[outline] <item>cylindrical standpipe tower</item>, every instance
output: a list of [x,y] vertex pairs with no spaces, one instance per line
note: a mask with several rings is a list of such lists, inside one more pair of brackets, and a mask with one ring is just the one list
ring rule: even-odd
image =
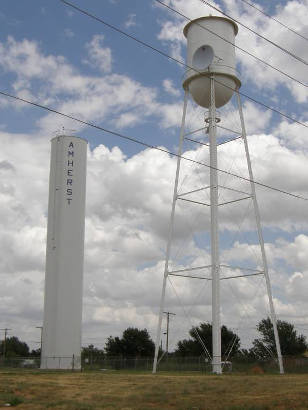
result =
[[47,237],[45,289],[44,318],[42,338],[41,369],[65,369],[80,368],[82,305],[82,293],[84,249],[85,199],[86,173],[87,141],[78,137],[64,136],[59,136],[51,140],[51,156],[49,190],[48,220]]

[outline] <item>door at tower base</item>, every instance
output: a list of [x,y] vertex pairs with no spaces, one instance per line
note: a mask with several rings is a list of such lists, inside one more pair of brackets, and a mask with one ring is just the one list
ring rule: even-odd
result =
[[84,248],[85,200],[86,172],[87,142],[81,138],[65,136],[59,136],[51,140],[51,154],[49,192],[46,262],[44,316],[42,335],[41,369],[80,369],[81,343],[82,299]]

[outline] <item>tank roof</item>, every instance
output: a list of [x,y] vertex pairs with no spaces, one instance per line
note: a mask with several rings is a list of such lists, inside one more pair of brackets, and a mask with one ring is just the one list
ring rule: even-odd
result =
[[224,20],[232,24],[234,28],[235,34],[236,36],[238,32],[238,27],[236,23],[232,20],[228,18],[219,16],[204,16],[196,19],[192,20],[187,24],[185,26],[183,30],[185,37],[187,37],[187,32],[189,27],[193,24],[202,20],[209,19],[215,19]]
[[51,139],[52,142],[54,139],[61,138],[75,138],[85,141],[88,145],[88,140],[82,137],[71,135],[66,135],[60,134],[56,136]]

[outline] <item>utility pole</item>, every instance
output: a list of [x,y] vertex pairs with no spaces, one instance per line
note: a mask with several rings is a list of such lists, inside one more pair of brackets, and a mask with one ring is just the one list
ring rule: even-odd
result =
[[6,353],[6,344],[7,334],[9,330],[13,330],[8,328],[2,328],[4,329],[0,329],[1,330],[5,331],[4,332],[4,336],[3,349],[3,359],[5,359]]
[[170,312],[164,312],[166,311],[162,312],[167,315],[167,323],[166,340],[166,352],[168,356],[168,349],[169,345],[168,347],[169,341],[169,321],[170,315],[174,315],[174,316],[177,314]]
[[41,330],[40,343],[40,351],[42,355],[42,336],[43,326],[37,326],[35,327]]

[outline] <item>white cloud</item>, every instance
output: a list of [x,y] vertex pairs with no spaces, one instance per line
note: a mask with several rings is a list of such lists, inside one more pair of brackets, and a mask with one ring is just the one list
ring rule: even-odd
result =
[[133,27],[137,25],[136,20],[136,14],[130,13],[132,14],[129,14],[127,19],[124,25],[127,28]]
[[[246,100],[247,101],[242,102],[243,114],[244,115],[245,127],[247,135],[252,134],[261,133],[269,127],[272,116],[272,112],[269,110],[265,111],[258,106],[258,105]],[[239,136],[241,133],[241,124],[238,110],[236,101],[226,106],[219,109],[218,111],[220,115],[221,123],[222,124],[218,124],[237,132]],[[227,131],[217,130],[221,133]],[[236,97],[234,94],[233,101]],[[233,134],[233,137],[237,136]],[[262,121],[259,119],[262,118]]]
[[[89,152],[88,163],[85,266],[84,312],[85,329],[97,338],[119,333],[129,325],[149,328],[153,337],[155,333],[156,317],[162,278],[164,257],[176,160],[161,152],[145,150],[128,159],[118,148],[109,149],[101,145]],[[10,322],[15,326],[22,320],[38,325],[42,317],[49,151],[49,139],[5,133],[0,133],[2,150],[0,160],[0,172],[4,176],[0,191],[1,215],[2,226],[0,241],[4,256],[0,265],[0,273],[6,285],[0,289],[0,313],[10,315]],[[299,234],[293,242],[285,241],[267,245],[272,267],[283,257],[301,275],[291,277],[286,288],[287,272],[282,277],[272,272],[274,288],[284,295],[277,300],[278,312],[281,316],[289,314],[297,317],[305,305],[303,286],[307,268],[306,255],[307,237]],[[197,207],[179,204],[177,211],[177,224],[170,268],[183,268],[190,264],[197,266],[209,263],[209,249],[197,248],[190,235],[190,230],[202,233],[208,229],[209,216]],[[264,285],[258,291],[260,279],[243,279],[223,289],[223,321],[243,326],[267,314],[267,304]],[[183,314],[181,303],[190,313],[192,324],[205,319],[210,320],[210,285],[206,285],[202,294],[199,282],[180,279],[173,279],[175,288],[181,302],[168,284],[167,306],[174,309],[182,323],[176,322],[178,331],[173,337],[181,337],[190,326]],[[291,153],[272,136],[253,136],[251,143],[254,147],[255,169],[262,173],[262,179],[271,178],[270,164],[280,151],[285,152],[286,163]],[[248,260],[254,259],[252,254],[258,252],[256,245],[239,242],[228,252],[223,253],[222,260],[233,263],[241,261],[249,266]],[[181,190],[206,183],[204,169],[199,172],[183,161],[181,179]],[[282,228],[291,210],[281,203],[281,208],[269,206],[265,220],[265,224]],[[240,221],[243,216],[242,208],[238,207],[221,214],[221,223],[233,231],[229,219]],[[285,172],[283,177],[291,189],[294,182]],[[229,148],[222,155],[234,155],[237,151]],[[102,325],[105,330],[97,336],[97,323]],[[300,223],[304,225],[306,216],[299,212]],[[192,172],[192,180],[185,182],[185,175]],[[262,193],[259,197],[261,203],[268,199]],[[268,162],[257,165],[262,157]],[[192,156],[194,152],[188,151],[184,156]],[[252,228],[248,224],[244,230]],[[27,329],[21,331],[26,336]],[[296,207],[292,204],[293,214]]]
[[[308,53],[306,53],[305,41],[290,32],[279,25],[273,20],[265,18],[262,14],[258,13],[250,7],[238,8],[235,2],[228,2],[230,13],[252,29],[294,54],[306,60],[308,59]],[[238,35],[236,39],[236,44],[246,50],[249,43],[249,50],[253,50],[253,54],[302,82],[307,83],[305,76],[305,66],[274,46],[261,39],[240,26]],[[243,78],[249,79],[261,89],[267,88],[273,91],[278,85],[286,86],[291,92],[294,98],[298,102],[303,102],[307,100],[308,96],[307,89],[268,67],[264,66],[243,52],[238,51],[237,55],[242,65],[241,71]],[[294,28],[300,33],[304,34],[306,30],[306,26],[303,22],[303,15],[308,4],[307,1],[288,1],[285,6],[280,6],[272,17],[285,22],[289,26]]]
[[25,39],[18,43],[13,37],[9,36],[6,43],[0,43],[0,47],[1,65],[6,72],[15,72],[19,79],[30,79],[34,77],[39,78],[48,78],[48,76],[54,74],[59,65],[61,66],[65,61],[64,57],[44,56],[42,55],[39,50],[36,42]]
[[112,66],[112,56],[111,49],[107,47],[103,47],[104,37],[103,35],[94,35],[91,41],[88,43],[86,45],[90,60],[84,60],[94,66],[99,68],[102,73],[107,73],[111,72]]
[[66,13],[69,18],[73,17],[74,15],[74,11],[70,10],[71,9],[66,9]]
[[307,293],[308,283],[308,270],[301,272],[296,272],[292,275],[287,283],[287,290],[288,296],[292,298],[295,302],[295,304],[303,303],[307,305],[306,297]]
[[70,28],[66,28],[64,31],[65,36],[68,38],[72,38],[76,35],[75,34]]
[[[248,6],[233,0],[223,1],[228,14],[258,33],[303,59],[308,61],[308,53],[305,40],[289,32],[273,20],[268,19],[260,13]],[[241,80],[245,82],[250,81],[261,90],[273,91],[280,85],[288,88],[296,102],[301,103],[307,101],[308,95],[307,88],[296,83],[285,76],[258,61],[241,50],[236,49],[237,60],[240,62]],[[236,38],[236,45],[242,49],[246,50],[273,66],[306,84],[306,66],[274,46],[258,37],[240,25],[239,32]],[[188,20],[168,10],[161,6],[166,13],[166,17],[161,23],[161,29],[157,38],[170,46],[170,55],[185,62],[182,51],[185,40],[182,30]],[[284,22],[300,33],[307,36],[307,30],[304,18],[308,1],[289,1],[283,6],[279,7],[273,17]],[[166,3],[186,16],[190,19],[208,15],[220,15],[217,11],[207,5],[191,0],[168,0]],[[220,8],[216,3],[212,3],[215,7]]]
[[[280,122],[277,128],[274,132],[276,136],[280,138],[288,147],[295,149],[299,149],[305,151],[307,150],[307,132],[305,128],[301,125],[297,123],[291,123],[285,120]],[[302,122],[308,126],[308,122],[303,120]]]
[[171,95],[174,96],[180,96],[180,91],[174,87],[174,84],[172,80],[170,79],[165,79],[163,82],[163,86],[166,92]]
[[[82,76],[63,56],[44,55],[40,50],[37,43],[26,40],[18,42],[10,36],[7,42],[0,45],[0,64],[6,71],[16,75],[16,79],[13,83],[13,87],[17,95],[48,105],[71,116],[78,117],[86,121],[95,121],[99,123],[107,120],[114,127],[126,127],[142,123],[155,116],[162,127],[169,128],[180,123],[177,117],[178,108],[175,104],[160,103],[158,99],[158,90],[154,88],[145,86],[127,76],[108,72],[100,76]],[[66,118],[53,114],[49,114],[37,120],[42,132],[51,133],[63,127],[70,129],[81,130],[84,126]],[[102,71],[111,69],[111,50],[101,47],[103,37],[95,35],[88,45],[88,51],[97,64],[101,64]],[[0,103],[4,106],[12,104],[5,99],[1,99]],[[43,81],[37,89],[37,80]],[[13,106],[20,107],[20,103],[14,102]],[[27,107],[23,103],[22,108]],[[107,57],[105,61],[105,51]]]
[[[112,150],[100,144],[89,153],[88,162],[84,312],[85,327],[98,336],[97,324],[104,324],[104,338],[131,325],[149,327],[154,337],[157,307],[159,299],[176,161],[160,151],[145,150],[129,158],[116,146]],[[50,114],[38,120],[35,136],[0,132],[1,145],[0,162],[0,219],[2,226],[0,241],[4,256],[0,264],[0,274],[5,286],[0,288],[0,315],[8,314],[12,324],[26,334],[27,330],[20,323],[41,320],[42,310],[49,157],[49,134],[61,125],[76,129],[76,125]],[[10,37],[0,48],[0,65],[16,78],[14,86],[16,92],[29,98],[49,102],[59,109],[90,121],[109,121],[114,128],[131,126],[155,117],[158,126],[171,129],[179,126],[183,104],[181,100],[170,103],[160,103],[158,90],[144,85],[124,75],[109,73],[98,76],[83,75],[62,56],[44,55],[36,43],[25,40],[18,42]],[[297,136],[297,129],[285,123],[279,125],[274,135],[261,133],[262,127],[270,123],[271,114],[258,109],[249,102],[244,107],[249,136],[249,142],[256,180],[308,196],[306,177],[308,158],[304,149],[292,150],[290,139]],[[266,245],[272,264],[273,282],[277,292],[277,302],[280,314],[298,316],[307,306],[300,288],[305,286],[307,268],[305,253],[308,237],[298,234],[294,241],[279,242]],[[209,262],[208,232],[209,228],[209,211],[178,201],[171,268],[183,268],[190,264],[203,265]],[[306,203],[258,188],[258,195],[264,227],[290,232],[307,228],[308,213]],[[244,315],[243,304],[252,318],[260,317],[266,310],[264,287],[257,293],[258,279],[251,283],[244,279],[224,294],[223,318],[227,322]],[[209,286],[202,294],[200,283],[177,280],[175,286],[183,303],[190,307],[193,322],[210,318],[210,297]],[[221,229],[233,236],[240,229],[248,235],[254,227],[252,208],[248,209],[246,220],[243,206],[220,208]],[[238,141],[219,147],[219,167],[247,177],[243,145]],[[183,161],[181,166],[180,185],[181,193],[208,184],[208,169]],[[242,236],[222,257],[228,261],[253,260],[253,252],[258,253],[254,240],[244,242]],[[204,126],[203,111],[189,103],[187,129],[195,129]],[[185,146],[184,156],[209,164],[208,148],[204,147],[192,148]],[[178,312],[180,337],[183,337],[184,321],[179,299],[171,292],[166,304]],[[236,188],[249,191],[249,184],[230,177],[221,176],[221,183]],[[239,127],[238,119],[234,119],[234,110],[231,106],[224,116],[224,125]],[[278,273],[278,261],[283,259],[291,265],[290,272]],[[165,89],[177,96],[173,83],[165,82]],[[208,191],[194,198],[209,201]],[[227,200],[231,194],[221,191],[220,201]],[[202,234],[206,242],[198,245],[196,237]],[[304,145],[304,136],[298,136],[298,142]],[[194,241],[190,231],[196,232]]]

